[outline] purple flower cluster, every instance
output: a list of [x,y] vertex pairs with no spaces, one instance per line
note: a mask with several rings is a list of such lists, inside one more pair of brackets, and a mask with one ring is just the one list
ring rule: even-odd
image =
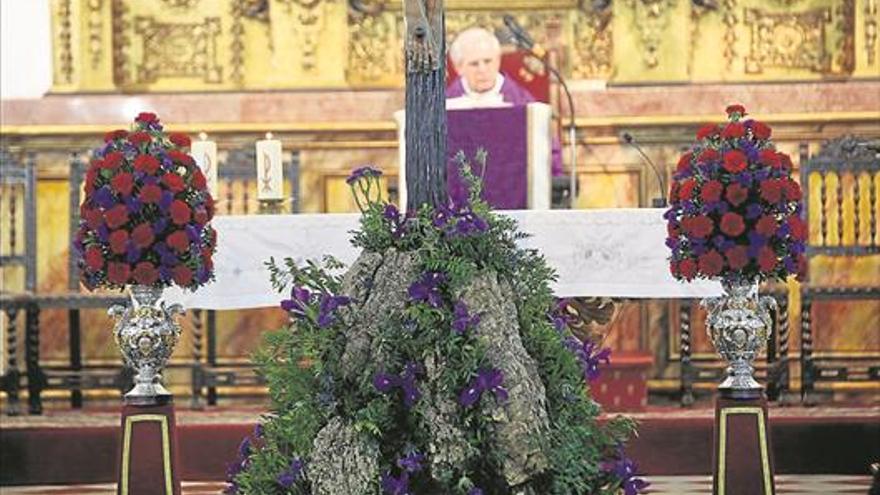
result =
[[448,205],[442,205],[438,206],[433,219],[433,225],[442,231],[448,237],[465,237],[479,234],[488,230],[489,226],[485,219],[476,214],[467,198],[451,198]]
[[600,373],[599,365],[602,363],[608,364],[610,361],[611,348],[605,348],[598,350],[599,346],[594,342],[590,340],[582,341],[570,335],[566,340],[565,345],[579,360],[583,369],[584,379],[589,382],[594,380],[599,377]]
[[314,321],[319,328],[325,328],[333,324],[336,320],[336,310],[341,307],[350,304],[351,300],[348,296],[337,296],[324,292],[319,293],[309,291],[306,287],[294,286],[291,291],[291,298],[282,300],[280,304],[281,308],[290,313],[296,318],[302,320],[311,321],[312,312],[308,310],[317,303],[318,307],[317,315]]
[[556,331],[561,333],[566,327],[572,327],[578,322],[578,318],[573,313],[569,312],[567,308],[570,303],[569,299],[563,299],[558,300],[554,309],[548,313],[548,317],[552,323]]
[[624,491],[624,495],[636,495],[641,492],[649,486],[648,482],[641,478],[636,477],[637,465],[629,459],[622,456],[617,461],[603,464],[603,469],[615,477],[620,482],[620,486]]
[[407,232],[406,217],[402,215],[396,206],[392,204],[387,204],[383,211],[383,218],[388,222],[391,234],[394,239],[400,239],[405,236]]
[[296,456],[291,462],[287,469],[277,476],[276,480],[280,486],[286,489],[290,489],[302,476],[305,465],[305,462],[300,458]]
[[395,389],[400,388],[403,394],[404,402],[405,407],[409,409],[420,399],[421,394],[416,381],[418,375],[424,373],[422,368],[418,363],[410,362],[405,365],[403,372],[399,375],[381,372],[377,372],[373,378],[373,384],[375,389],[382,394],[391,394]]
[[240,444],[238,450],[238,456],[236,460],[227,467],[226,476],[226,486],[223,492],[224,495],[234,495],[238,494],[239,487],[235,479],[237,475],[247,468],[250,463],[250,456],[252,452],[252,438],[256,440],[260,440],[263,433],[262,425],[258,424],[254,430],[253,437],[249,436],[245,437]]
[[454,306],[452,327],[456,334],[463,335],[469,330],[477,326],[480,321],[480,314],[469,314],[467,305],[462,301],[457,301]]
[[422,275],[418,281],[414,283],[408,288],[408,292],[410,299],[414,302],[424,302],[432,307],[437,308],[441,307],[443,300],[441,289],[442,284],[448,280],[445,274],[437,272],[427,272]]
[[496,400],[502,402],[506,401],[508,397],[508,393],[503,385],[504,377],[502,371],[494,368],[490,369],[479,369],[478,374],[459,395],[459,404],[464,407],[470,407],[477,403],[481,398],[484,392],[489,392],[494,393]]
[[347,184],[351,185],[360,180],[365,178],[378,177],[382,175],[382,171],[369,165],[366,165],[353,170],[346,180]]
[[411,495],[409,484],[409,478],[410,474],[420,472],[423,468],[422,464],[425,460],[425,456],[417,452],[412,452],[403,457],[397,459],[397,465],[402,471],[400,476],[394,477],[390,471],[383,474],[381,480],[381,485],[384,492],[389,495]]

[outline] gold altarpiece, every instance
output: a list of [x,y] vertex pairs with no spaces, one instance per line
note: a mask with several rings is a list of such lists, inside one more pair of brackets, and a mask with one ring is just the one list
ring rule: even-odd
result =
[[[67,226],[66,177],[69,153],[94,147],[103,131],[126,121],[57,120],[58,107],[78,116],[81,106],[123,104],[128,94],[159,111],[172,128],[194,134],[206,130],[220,145],[222,159],[227,151],[249,145],[271,130],[286,148],[301,150],[300,203],[304,212],[353,211],[344,180],[348,170],[364,163],[377,164],[392,178],[397,170],[397,146],[391,113],[402,106],[402,10],[400,0],[52,0],[53,68],[52,102],[37,102],[25,107],[4,106],[3,145],[36,153],[40,172],[38,259],[47,261],[39,273],[40,291],[65,290],[69,240]],[[657,187],[635,153],[621,146],[619,136],[624,129],[638,133],[648,154],[670,174],[681,148],[692,140],[694,128],[708,119],[719,120],[728,99],[736,99],[774,126],[775,142],[797,162],[801,144],[816,152],[821,142],[845,133],[880,138],[880,56],[878,0],[446,0],[448,37],[473,24],[499,28],[502,13],[510,12],[544,45],[569,81],[577,103],[578,175],[584,187],[576,207],[640,207],[657,195]],[[652,386],[676,388],[675,367],[664,360],[677,358],[674,317],[667,301],[623,304],[608,342],[620,350],[655,349],[659,356]],[[832,304],[819,314],[847,331],[816,337],[816,352],[880,354],[880,310]],[[266,326],[281,324],[282,316],[245,312],[220,318],[218,345],[221,357],[244,359]],[[880,284],[880,260],[872,259],[858,265],[819,263],[813,270],[814,279]],[[66,315],[49,311],[42,316],[44,358],[64,362]],[[89,362],[114,362],[118,359],[107,333],[86,332],[83,345]],[[697,354],[709,355],[711,349],[696,320],[693,345]],[[97,311],[85,315],[84,328],[110,328],[110,322]],[[800,307],[794,290],[789,316],[796,329]],[[175,359],[186,362],[191,343],[179,345]],[[239,112],[222,123],[214,106]],[[793,331],[791,349],[797,349],[799,336]]]

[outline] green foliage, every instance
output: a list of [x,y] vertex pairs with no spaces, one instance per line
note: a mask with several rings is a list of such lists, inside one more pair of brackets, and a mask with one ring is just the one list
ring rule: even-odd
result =
[[[438,288],[443,302],[438,307],[412,300],[402,312],[387,315],[370,344],[374,359],[355,377],[345,377],[340,365],[347,330],[357,318],[341,310],[331,325],[318,326],[319,302],[311,302],[289,326],[267,334],[254,359],[269,388],[273,411],[264,420],[264,430],[243,470],[234,479],[240,494],[311,493],[307,479],[301,479],[285,490],[277,480],[295,458],[309,460],[315,435],[335,415],[353,424],[358,432],[380,445],[380,471],[399,474],[398,459],[412,453],[428,454],[429,398],[455,403],[456,413],[450,420],[466,435],[465,460],[457,465],[432,465],[429,458],[424,463],[425,469],[410,476],[411,493],[443,493],[465,495],[472,487],[480,487],[486,495],[510,494],[499,469],[505,454],[494,441],[496,424],[489,407],[462,407],[458,402],[459,393],[487,366],[486,344],[469,331],[457,332],[453,328],[455,295],[480,273],[494,272],[512,288],[523,344],[536,363],[546,391],[550,429],[544,438],[522,439],[540,445],[549,461],[549,469],[531,484],[539,494],[613,493],[619,483],[600,468],[603,461],[616,456],[619,446],[634,432],[634,424],[627,420],[612,420],[602,427],[596,422],[601,410],[589,397],[580,362],[564,345],[569,330],[557,331],[547,314],[556,306],[550,286],[556,275],[537,252],[516,246],[524,236],[511,218],[493,213],[480,198],[480,180],[461,156],[463,178],[470,188],[468,200],[434,210],[428,207],[404,217],[392,206],[366,197],[373,191],[355,180],[352,191],[362,198],[360,229],[353,233],[353,244],[367,251],[384,252],[391,249],[415,254],[421,272],[438,272],[447,276]],[[321,263],[309,262],[299,267],[292,259],[268,262],[273,288],[283,292],[299,286],[320,294],[337,294],[341,287],[341,264],[329,256]],[[408,365],[419,367],[413,381],[422,397],[409,408],[404,402],[405,387],[399,385],[383,394],[373,382],[378,374],[406,377]],[[425,380],[425,368],[442,363],[433,381]],[[481,401],[495,400],[487,392]],[[375,181],[375,173],[362,180]],[[480,308],[469,308],[474,315]]]

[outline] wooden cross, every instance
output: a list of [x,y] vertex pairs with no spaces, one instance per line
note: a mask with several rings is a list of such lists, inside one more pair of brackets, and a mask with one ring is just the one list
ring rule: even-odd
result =
[[405,120],[406,164],[407,210],[414,211],[424,204],[435,206],[445,203],[447,198],[446,183],[446,145],[447,133],[445,103],[445,19],[444,0],[404,0],[404,14],[406,30],[405,45],[406,89]]

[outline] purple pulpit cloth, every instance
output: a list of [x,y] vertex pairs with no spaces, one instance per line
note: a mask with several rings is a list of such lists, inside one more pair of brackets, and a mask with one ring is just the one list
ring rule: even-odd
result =
[[[451,110],[447,112],[448,131],[447,144],[448,161],[447,170],[448,189],[451,197],[462,197],[464,186],[458,168],[457,153],[463,151],[475,175],[483,177],[482,198],[495,209],[528,209],[528,126],[526,105],[516,107],[463,110]],[[473,158],[480,147],[487,152],[485,171]]]

